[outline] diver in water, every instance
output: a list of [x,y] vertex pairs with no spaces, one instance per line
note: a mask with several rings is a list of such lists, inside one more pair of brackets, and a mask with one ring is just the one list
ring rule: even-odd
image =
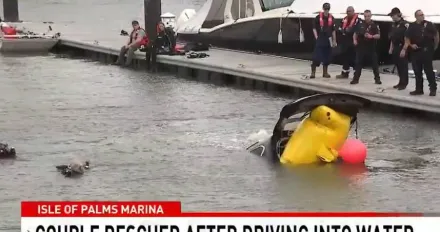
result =
[[89,169],[89,161],[86,161],[84,164],[84,168],[87,169]]
[[7,143],[0,143],[0,158],[12,158],[16,156],[16,152],[14,147],[9,147]]
[[61,172],[64,176],[69,177],[73,176],[74,175],[80,175],[84,174],[85,170],[87,170],[90,168],[90,164],[89,161],[85,161],[83,164],[79,163],[73,163],[66,165],[60,165],[56,166],[57,170]]

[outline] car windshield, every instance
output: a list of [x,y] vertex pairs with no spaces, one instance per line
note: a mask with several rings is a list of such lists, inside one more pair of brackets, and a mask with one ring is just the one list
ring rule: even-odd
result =
[[291,5],[295,0],[260,0],[262,4],[262,10],[264,11],[271,10],[283,7],[287,7]]

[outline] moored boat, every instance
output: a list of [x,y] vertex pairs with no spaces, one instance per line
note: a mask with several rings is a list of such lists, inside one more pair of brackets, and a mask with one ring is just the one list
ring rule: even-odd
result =
[[[203,43],[225,48],[252,51],[258,51],[296,58],[310,59],[314,46],[315,41],[312,30],[314,19],[325,1],[307,0],[280,0],[276,1],[268,0],[208,0],[202,8],[192,17],[181,25],[177,24],[177,43]],[[331,5],[331,13],[335,17],[338,28],[344,16],[349,3],[362,18],[362,13],[366,8],[373,12],[373,20],[378,23],[381,29],[381,38],[377,46],[380,63],[387,64],[391,62],[391,57],[388,53],[389,43],[388,36],[392,21],[388,14],[393,7],[399,7],[405,19],[411,22],[414,21],[414,12],[421,8],[425,14],[425,19],[434,22],[439,29],[440,15],[437,11],[438,2],[431,0],[426,0],[414,2],[388,1],[367,1],[355,0],[348,3],[344,1],[328,1]],[[338,64],[338,48],[334,49],[335,60]],[[435,54],[435,59],[440,59],[440,53],[438,50]]]
[[[5,53],[42,53],[49,52],[58,42],[60,38],[60,33],[56,33],[52,35],[44,34],[37,34],[29,31],[17,30],[16,29],[17,33],[11,34],[0,33],[0,52]],[[49,27],[49,31],[52,31],[51,27]]]

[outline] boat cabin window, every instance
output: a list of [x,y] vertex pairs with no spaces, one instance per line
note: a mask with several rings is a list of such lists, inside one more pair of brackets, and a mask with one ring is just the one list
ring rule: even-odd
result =
[[262,11],[266,11],[275,9],[279,8],[286,7],[290,6],[295,0],[260,0],[261,2],[262,7]]
[[255,10],[253,2],[253,0],[233,0],[231,8],[231,13],[234,20],[236,20],[242,18],[250,17],[254,15]]

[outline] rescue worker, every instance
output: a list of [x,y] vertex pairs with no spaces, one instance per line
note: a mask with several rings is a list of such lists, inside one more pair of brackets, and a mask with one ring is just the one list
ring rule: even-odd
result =
[[373,71],[375,84],[382,84],[379,73],[378,60],[376,49],[377,40],[381,39],[380,38],[380,30],[378,25],[373,22],[371,18],[372,14],[370,10],[364,10],[364,21],[359,24],[353,36],[353,42],[356,48],[355,71],[353,79],[349,84],[358,84],[364,64],[365,58],[370,58]]
[[396,66],[399,78],[399,83],[392,87],[399,90],[404,90],[408,84],[408,61],[407,57],[400,57],[400,53],[405,43],[405,33],[408,27],[409,27],[409,23],[403,19],[400,9],[396,7],[397,8],[393,8],[389,14],[394,22],[391,29],[390,34],[390,41],[391,39],[389,50],[389,54],[391,54],[393,58],[394,63]]
[[429,84],[430,92],[429,96],[436,96],[437,86],[433,69],[433,56],[435,51],[438,47],[439,41],[439,33],[432,22],[424,20],[424,12],[418,9],[415,13],[416,22],[410,24],[405,35],[405,44],[400,54],[401,57],[405,57],[408,49],[410,49],[412,61],[412,65],[415,76],[416,86],[415,91],[410,92],[411,95],[424,95],[423,86],[423,70],[425,73]]
[[130,35],[130,37],[126,45],[125,45],[121,47],[119,56],[116,62],[114,63],[117,65],[122,65],[124,60],[125,54],[127,54],[127,58],[125,63],[125,67],[131,65],[132,59],[134,58],[135,52],[138,49],[142,46],[143,46],[147,47],[149,42],[148,37],[145,30],[144,29],[140,27],[139,22],[135,20],[136,21],[132,21],[132,25],[133,29]]
[[320,12],[316,17],[314,21],[314,25],[313,32],[316,40],[312,63],[311,66],[311,73],[310,77],[311,79],[315,78],[316,69],[322,62],[323,68],[323,78],[329,78],[331,77],[328,72],[328,65],[330,64],[330,60],[332,51],[332,47],[336,47],[336,35],[334,21],[334,17],[329,13],[330,9],[330,3],[323,3],[323,12]]
[[347,15],[342,21],[341,27],[338,29],[341,33],[340,41],[337,41],[341,48],[342,65],[343,63],[341,74],[336,76],[336,78],[348,78],[350,71],[350,66],[354,66],[355,54],[355,48],[353,44],[353,35],[358,23],[362,21],[358,18],[358,14],[356,14],[353,7],[349,6],[346,11]]

